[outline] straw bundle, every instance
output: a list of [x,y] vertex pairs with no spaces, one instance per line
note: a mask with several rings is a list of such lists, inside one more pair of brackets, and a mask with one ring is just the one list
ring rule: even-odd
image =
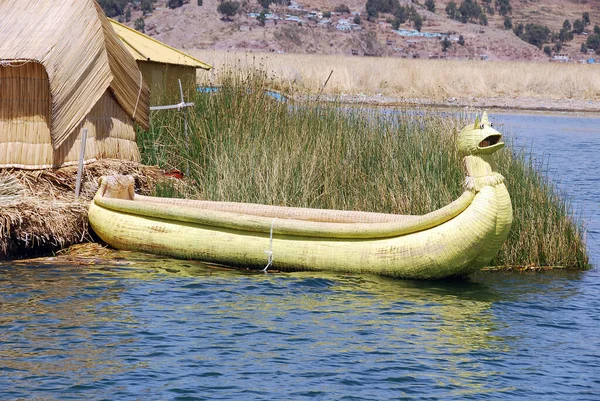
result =
[[[79,132],[80,125],[109,89],[126,114],[146,129],[149,123],[149,90],[141,81],[141,74],[133,58],[120,42],[98,5],[92,0],[68,1],[42,0],[33,1],[5,0],[0,3],[0,36],[0,84],[11,88],[11,94],[6,94],[1,108],[12,102],[10,116],[14,121],[16,115],[38,116],[32,120],[37,124],[28,135],[38,136],[37,128],[44,136],[49,128],[53,148],[57,150]],[[20,87],[10,83],[13,78],[9,69],[27,67],[15,74],[22,76],[30,72],[36,75],[32,82]],[[44,87],[44,83],[37,80],[40,75],[35,66],[22,65],[26,61],[41,63],[49,88]],[[29,96],[29,101],[19,105],[19,98]],[[21,138],[25,133],[23,128],[13,134]],[[0,124],[6,124],[5,117],[1,117]],[[42,104],[50,98],[50,105]],[[7,131],[11,128],[2,128]]]
[[23,170],[4,170],[0,172],[0,255],[0,259],[10,257],[20,257],[58,250],[70,245],[87,241],[91,239],[88,229],[87,214],[88,203],[96,191],[98,177],[107,174],[132,174],[135,178],[136,186],[142,193],[148,193],[162,174],[156,167],[143,166],[135,162],[128,162],[106,159],[87,165],[83,178],[81,195],[79,201],[73,201],[77,167],[73,166],[54,170],[27,171]]

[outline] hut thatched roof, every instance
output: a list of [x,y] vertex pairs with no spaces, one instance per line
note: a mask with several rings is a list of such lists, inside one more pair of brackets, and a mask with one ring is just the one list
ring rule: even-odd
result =
[[114,20],[109,19],[112,27],[135,59],[138,61],[149,61],[159,63],[186,66],[207,70],[211,70],[212,66],[197,59],[179,50],[157,40],[133,29]]
[[118,38],[106,16],[94,0],[1,0],[0,8],[0,66],[16,66],[25,62],[37,62],[44,66],[49,80],[52,103],[52,124],[51,128],[52,144],[56,150],[70,136],[109,87],[117,101],[126,112],[144,128],[149,128],[149,89],[142,81],[141,74],[134,59]]

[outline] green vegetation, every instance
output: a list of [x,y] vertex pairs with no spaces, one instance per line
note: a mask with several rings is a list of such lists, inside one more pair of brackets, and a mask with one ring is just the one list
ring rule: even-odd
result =
[[151,14],[153,11],[153,1],[151,0],[142,0],[141,3],[141,7],[143,14],[144,15]]
[[350,13],[350,10],[348,6],[344,4],[340,4],[334,8],[334,11],[340,13]]
[[264,9],[263,9],[256,18],[259,23],[261,26],[265,26],[266,22],[266,13]]
[[514,32],[518,37],[527,42],[541,49],[545,42],[546,44],[551,36],[551,32],[549,28],[544,25],[532,23],[526,25],[520,24],[515,27]]
[[510,4],[510,0],[496,0],[495,3],[496,9],[498,10],[499,14],[503,16],[507,16],[508,14],[512,13],[512,7]]
[[366,6],[367,14],[368,14],[367,18],[369,21],[373,21],[379,17],[379,13],[393,14],[394,18],[388,18],[388,22],[391,23],[393,29],[398,30],[401,24],[407,21],[411,21],[417,31],[421,31],[423,20],[422,16],[417,12],[414,6],[403,6],[399,4],[398,0],[367,0]]
[[592,49],[598,54],[600,50],[600,34],[595,33],[595,34],[589,36],[585,42],[586,50],[587,52],[587,49]]
[[585,25],[583,21],[579,19],[578,19],[573,22],[573,32],[578,34],[582,34],[585,28]]
[[168,0],[167,3],[168,8],[174,9],[182,6],[184,2],[184,0]]
[[465,23],[478,23],[482,25],[488,25],[487,17],[484,11],[478,3],[474,0],[463,0],[459,7],[455,1],[450,1],[446,6],[445,10],[449,18]]
[[281,5],[288,6],[291,4],[291,0],[257,0],[258,2],[265,10],[269,8],[271,4],[277,4]]
[[219,13],[223,15],[223,19],[226,20],[230,20],[232,16],[234,16],[238,11],[240,7],[240,3],[236,1],[232,1],[226,0],[228,1],[223,1],[218,5],[217,10]]
[[426,0],[424,4],[427,10],[431,12],[435,12],[435,1],[433,0]]
[[143,18],[139,18],[134,21],[134,29],[140,32],[144,33],[145,31],[145,22]]
[[126,5],[131,2],[128,0],[98,0],[99,4],[104,11],[107,16],[111,18],[120,15],[122,15]]
[[[372,211],[407,214],[423,214],[448,204],[460,195],[465,173],[454,142],[456,134],[467,122],[459,117],[428,111],[416,113],[404,110],[386,115],[377,110],[348,109],[334,104],[298,104],[281,102],[263,94],[271,84],[265,73],[252,73],[248,76],[230,73],[218,93],[198,95],[195,108],[189,115],[189,139],[184,135],[182,115],[174,112],[159,112],[153,115],[150,131],[139,133],[138,140],[144,163],[187,172],[188,185],[166,184],[156,189],[159,195],[194,197],[211,200],[253,202],[278,205]],[[523,151],[503,150],[498,153],[498,170],[506,177],[514,208],[514,222],[509,239],[492,263],[501,266],[559,266],[584,269],[588,263],[580,224],[573,219],[569,205],[546,177],[539,173],[539,168]]]
[[[442,47],[442,52],[445,52],[452,46],[452,42],[446,37],[444,37],[441,43]],[[463,46],[464,44],[464,37],[463,39]]]

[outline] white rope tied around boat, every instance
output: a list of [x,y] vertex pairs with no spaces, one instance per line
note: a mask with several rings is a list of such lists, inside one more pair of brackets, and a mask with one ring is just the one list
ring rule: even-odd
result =
[[137,110],[138,105],[142,90],[142,87],[143,83],[141,69],[140,71],[140,79],[139,90],[134,110],[132,117],[132,119],[135,119],[135,115]]
[[268,256],[268,262],[264,269],[260,270],[266,273],[269,267],[272,266],[273,260],[272,244],[273,242],[273,230],[275,222],[277,219],[275,216],[272,221],[270,230],[269,249],[264,251]]

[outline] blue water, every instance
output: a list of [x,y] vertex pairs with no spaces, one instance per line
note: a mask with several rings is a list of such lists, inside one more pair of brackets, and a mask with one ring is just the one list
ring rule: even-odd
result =
[[[433,282],[406,281],[370,276],[305,273],[263,275],[209,268],[201,264],[127,254],[123,258],[96,265],[70,264],[51,259],[27,264],[13,262],[0,264],[0,399],[40,400],[246,400],[386,400],[390,399],[497,400],[529,399],[544,400],[600,400],[600,275],[597,268],[584,272],[506,273],[478,273],[466,280]],[[533,148],[587,219],[589,248],[595,264],[600,260],[597,155],[600,150],[600,118],[501,114],[489,116],[521,146]]]

